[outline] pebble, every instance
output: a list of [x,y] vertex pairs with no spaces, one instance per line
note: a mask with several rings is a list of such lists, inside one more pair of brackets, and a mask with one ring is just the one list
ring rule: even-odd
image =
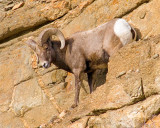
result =
[[153,59],[155,59],[159,57],[159,54],[155,54],[153,57]]
[[41,3],[50,3],[52,1],[50,0],[41,0]]
[[136,73],[139,73],[141,71],[138,69],[137,68]]
[[23,7],[24,3],[25,2],[21,2],[17,4],[11,9],[14,10],[15,10],[19,8]]
[[3,9],[6,11],[7,11],[11,10],[14,6],[14,4],[10,4],[8,5]]
[[11,1],[6,4],[8,5],[13,4],[13,1]]
[[125,72],[127,71],[121,71],[123,72],[119,73],[119,76],[118,74],[116,78],[119,78],[127,73]]

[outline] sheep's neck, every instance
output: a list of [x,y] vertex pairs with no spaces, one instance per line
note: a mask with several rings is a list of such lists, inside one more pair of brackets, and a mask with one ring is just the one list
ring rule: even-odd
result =
[[66,48],[68,44],[66,40],[66,45],[64,49],[60,49],[61,44],[60,41],[53,41],[55,42],[51,44],[53,44],[52,47],[54,51],[54,53],[56,54],[52,55],[53,64],[57,65],[56,66],[69,72],[71,72],[71,69],[70,71],[68,64],[67,66],[65,60]]

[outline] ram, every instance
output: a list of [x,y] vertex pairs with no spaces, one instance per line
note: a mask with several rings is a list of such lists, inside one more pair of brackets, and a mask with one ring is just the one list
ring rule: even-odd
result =
[[[75,78],[75,99],[74,103],[71,107],[75,107],[78,105],[79,101],[79,96],[81,84],[81,74],[83,73],[87,73],[90,92],[91,94],[93,91],[93,76],[94,72],[98,69],[107,69],[108,65],[109,57],[113,55],[120,48],[136,39],[136,33],[134,29],[123,19],[117,18],[118,19],[114,19],[91,30],[86,31],[78,32],[65,39],[63,34],[59,29],[53,28],[48,28],[42,31],[39,36],[37,41],[30,39],[25,42],[36,52],[38,58],[38,62],[42,67],[46,68],[50,67],[51,63],[55,64],[58,67],[74,74]],[[54,35],[58,37],[60,41],[54,40],[51,39],[52,35]]]

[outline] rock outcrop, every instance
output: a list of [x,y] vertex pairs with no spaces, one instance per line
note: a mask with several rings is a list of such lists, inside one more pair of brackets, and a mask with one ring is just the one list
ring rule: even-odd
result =
[[[149,119],[154,115],[154,116],[158,114],[160,109],[159,102],[160,104],[160,97],[159,93],[160,91],[158,79],[159,79],[159,56],[160,36],[156,36],[158,37],[153,38],[143,41],[135,42],[121,49],[115,56],[110,58],[109,66],[109,70],[106,83],[102,86],[98,87],[94,93],[88,96],[85,100],[81,102],[80,106],[72,111],[61,123],[54,126],[58,128],[58,126],[62,127],[67,126],[71,128],[83,126],[90,127],[118,128],[117,127],[137,128],[141,127]],[[124,71],[123,75],[119,76]]]
[[[160,67],[159,57],[160,53],[160,31],[159,27],[160,13],[159,15],[160,2],[155,0],[126,0],[128,1],[113,0],[28,0],[23,1],[19,0],[11,2],[11,0],[0,0],[0,82],[0,128],[5,128],[9,127],[18,128],[31,128],[41,126],[41,127],[66,128],[114,128],[138,128],[142,127],[145,128],[160,126],[160,121],[159,117],[160,109]],[[77,31],[88,30],[117,17],[121,17],[125,19],[141,32],[141,40],[132,43],[123,48],[110,59],[107,76],[105,81],[104,71],[100,71],[96,83],[99,87],[90,96],[88,89],[86,74],[84,74],[84,78],[80,96],[80,105],[73,110],[69,110],[74,98],[74,79],[73,75],[62,70],[53,65],[48,69],[37,68],[36,57],[32,50],[23,43],[31,36],[36,37],[44,28],[51,27],[56,27],[60,28],[66,37]],[[6,10],[4,8],[13,3],[13,6]]]

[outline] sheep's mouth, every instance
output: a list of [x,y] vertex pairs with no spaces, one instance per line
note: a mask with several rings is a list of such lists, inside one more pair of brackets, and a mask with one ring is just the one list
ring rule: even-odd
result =
[[39,66],[37,67],[42,68],[49,68],[50,67],[50,63],[46,61],[37,65]]
[[48,68],[48,66],[43,66],[43,68]]

